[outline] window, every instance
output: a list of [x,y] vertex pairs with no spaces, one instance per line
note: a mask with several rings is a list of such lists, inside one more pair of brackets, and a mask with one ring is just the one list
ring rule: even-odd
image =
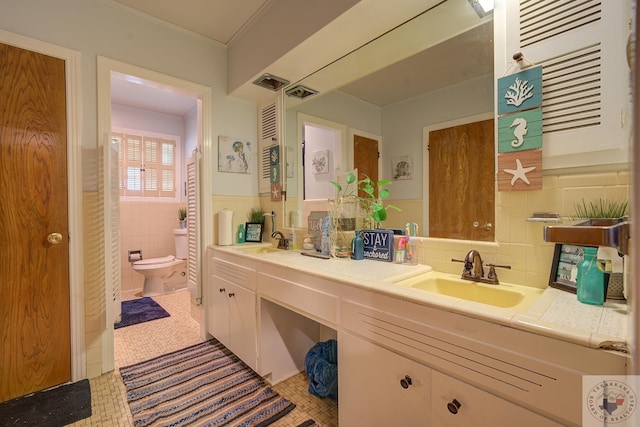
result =
[[167,198],[177,198],[177,178],[180,172],[177,159],[177,147],[179,140],[178,136],[146,134],[142,132],[118,132],[114,131],[111,138],[119,144],[119,181],[120,195],[124,197]]

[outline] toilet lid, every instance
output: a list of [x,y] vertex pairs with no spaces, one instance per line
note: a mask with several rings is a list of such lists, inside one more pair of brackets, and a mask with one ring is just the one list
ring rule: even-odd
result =
[[174,260],[176,256],[170,255],[165,257],[159,258],[155,258],[145,259],[134,262],[134,265],[147,265],[160,264],[170,262]]

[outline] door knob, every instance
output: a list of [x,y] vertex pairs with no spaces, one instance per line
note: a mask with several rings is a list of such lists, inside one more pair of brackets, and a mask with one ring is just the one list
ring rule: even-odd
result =
[[62,242],[62,235],[59,233],[52,233],[47,236],[47,240],[50,244],[54,245],[58,244]]

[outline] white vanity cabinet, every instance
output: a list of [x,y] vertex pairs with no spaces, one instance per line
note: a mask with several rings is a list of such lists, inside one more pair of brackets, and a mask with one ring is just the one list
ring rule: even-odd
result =
[[430,369],[425,366],[372,343],[348,332],[344,332],[339,343],[341,356],[339,367],[340,425],[349,426],[428,426],[430,401]]
[[317,342],[333,338],[338,340],[339,411],[340,425],[348,427],[363,425],[379,426],[396,425],[425,426],[580,426],[582,422],[582,380],[585,375],[626,375],[629,358],[626,354],[587,347],[583,343],[559,338],[533,324],[530,331],[513,327],[505,311],[485,309],[493,320],[487,320],[452,307],[448,309],[401,294],[388,293],[387,285],[366,287],[325,274],[301,262],[285,252],[262,258],[241,255],[231,250],[209,250],[207,258],[209,270],[205,295],[207,304],[206,317],[208,331],[260,374],[275,384],[304,370],[305,353]]
[[256,270],[218,257],[212,250],[207,257],[209,271],[205,296],[207,303],[207,331],[233,352],[252,368],[257,370],[257,333],[256,310]]
[[558,427],[562,425],[508,401],[442,373],[350,333],[344,331],[341,342],[341,381],[339,385],[340,395],[340,423],[347,426],[365,425],[372,426],[423,426],[446,427],[477,426],[510,427],[517,426]]
[[[353,383],[369,377],[368,388],[373,388],[375,378],[386,375],[397,375],[417,363],[431,369],[421,392],[428,401],[430,423],[426,423],[422,410],[415,409],[416,418],[409,425],[455,426],[474,425],[510,426],[517,425],[555,426],[563,425],[580,426],[582,415],[582,375],[625,375],[627,359],[625,355],[586,347],[396,298],[350,287],[343,291],[342,314],[342,337],[339,367],[341,402],[355,392]],[[341,405],[340,410],[341,422],[372,416],[367,412],[379,410],[375,400],[372,405]],[[356,346],[350,335],[358,336],[360,341],[369,341],[367,353],[376,358],[390,350],[394,355],[385,358],[395,361],[367,364],[364,354],[356,361],[346,359],[360,352],[353,347],[366,347],[361,343]]]

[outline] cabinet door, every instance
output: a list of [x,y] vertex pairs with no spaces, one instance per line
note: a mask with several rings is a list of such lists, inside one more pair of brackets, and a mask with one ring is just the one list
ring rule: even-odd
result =
[[431,405],[432,425],[440,427],[454,426],[458,427],[467,426],[471,427],[480,426],[504,427],[523,426],[549,427],[553,426],[558,427],[562,425],[557,423],[512,403],[441,373],[437,371],[431,371],[432,390]]
[[235,286],[226,280],[214,275],[209,275],[209,280],[207,294],[208,323],[207,328],[208,332],[226,346],[229,347],[229,313],[227,292],[230,287]]
[[257,370],[257,344],[256,307],[255,292],[246,289],[230,283],[226,284],[229,314],[229,328],[230,342],[228,346],[232,351],[253,369]]
[[430,370],[426,367],[353,335],[345,331],[339,344],[339,406],[340,425],[351,426],[429,426],[430,386]]

